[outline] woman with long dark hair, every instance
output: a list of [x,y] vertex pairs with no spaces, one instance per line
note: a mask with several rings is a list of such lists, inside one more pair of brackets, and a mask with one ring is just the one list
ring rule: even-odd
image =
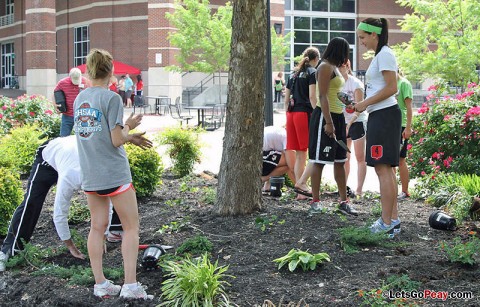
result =
[[357,28],[357,34],[361,43],[368,49],[375,51],[375,55],[366,73],[366,99],[356,104],[355,110],[361,112],[366,110],[369,114],[367,130],[366,162],[368,166],[373,166],[379,179],[382,210],[382,215],[370,228],[373,233],[385,232],[392,236],[400,232],[400,222],[398,218],[397,197],[397,188],[396,178],[392,168],[399,165],[401,134],[401,113],[395,97],[397,90],[397,74],[398,68],[396,59],[392,50],[388,45],[388,21],[384,18],[367,18],[360,23]]
[[322,56],[321,62],[317,70],[317,75],[319,94],[319,101],[312,115],[310,129],[309,160],[313,164],[311,178],[313,199],[310,210],[313,213],[322,211],[322,207],[319,199],[319,192],[323,168],[327,164],[333,164],[334,168],[334,176],[338,189],[340,197],[339,210],[345,214],[358,215],[358,212],[352,207],[347,198],[346,191],[346,180],[344,164],[347,158],[347,151],[338,145],[336,140],[346,142],[346,129],[345,118],[343,114],[343,105],[337,97],[338,92],[343,88],[345,81],[339,69],[339,68],[347,63],[350,50],[349,44],[344,38],[336,37],[331,40]]

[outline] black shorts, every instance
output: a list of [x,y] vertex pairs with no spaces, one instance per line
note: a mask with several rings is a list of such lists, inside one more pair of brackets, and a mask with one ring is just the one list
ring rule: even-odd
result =
[[[332,164],[335,162],[339,163],[347,161],[347,154],[346,150],[339,146],[337,144],[333,138],[331,138],[325,134],[324,127],[326,123],[320,108],[316,107],[311,116],[309,131],[309,160],[312,162],[322,164]],[[335,133],[337,140],[342,140],[346,143],[346,128],[345,119],[343,113],[338,114],[334,113],[331,113],[332,120],[335,128]]]
[[[409,139],[403,139],[403,138],[401,135],[401,144],[400,153],[400,158],[406,158],[407,152],[407,148],[409,143],[408,142]],[[405,127],[402,127],[401,132],[401,134],[402,135],[404,130],[405,130]]]
[[398,104],[390,107],[372,112],[369,115],[367,127],[366,162],[368,166],[373,166],[376,164],[386,164],[395,167],[399,164],[401,133],[401,113]]
[[262,176],[266,176],[270,174],[277,166],[280,161],[282,153],[281,152],[272,150],[273,151],[263,151],[263,159]]
[[364,137],[366,133],[365,128],[365,122],[354,122],[350,127],[347,136],[347,138],[351,138],[354,141],[360,139]]

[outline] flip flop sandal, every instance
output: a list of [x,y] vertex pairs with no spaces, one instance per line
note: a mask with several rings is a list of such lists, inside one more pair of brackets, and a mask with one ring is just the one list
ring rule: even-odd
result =
[[294,192],[295,192],[302,195],[309,197],[312,197],[312,193],[301,189],[299,188],[294,188]]

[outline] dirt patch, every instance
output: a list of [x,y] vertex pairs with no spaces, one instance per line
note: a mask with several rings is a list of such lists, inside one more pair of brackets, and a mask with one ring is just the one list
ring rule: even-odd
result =
[[[340,236],[336,229],[343,227],[367,225],[377,217],[371,214],[374,201],[361,201],[354,205],[360,212],[359,217],[343,216],[335,213],[307,215],[308,202],[293,201],[293,194],[286,192],[282,198],[264,197],[264,210],[251,215],[238,217],[221,217],[214,214],[212,206],[205,203],[206,187],[215,188],[217,181],[212,176],[204,175],[185,180],[165,176],[163,183],[152,197],[139,200],[141,223],[140,239],[142,244],[159,243],[177,247],[186,239],[198,234],[208,237],[214,246],[212,259],[218,259],[220,265],[230,265],[227,273],[237,278],[228,280],[231,284],[227,291],[232,301],[241,306],[253,306],[267,299],[278,305],[283,297],[283,303],[305,301],[311,306],[358,306],[362,302],[356,290],[362,289],[368,291],[382,286],[382,282],[392,275],[408,275],[411,280],[421,282],[420,288],[436,291],[473,291],[474,299],[438,301],[430,299],[418,300],[414,302],[427,306],[478,306],[480,302],[480,292],[477,286],[480,279],[478,266],[468,267],[449,263],[444,253],[437,248],[442,240],[450,241],[456,236],[466,237],[471,230],[476,230],[476,224],[467,223],[455,232],[447,232],[430,229],[427,218],[434,209],[420,202],[409,201],[401,202],[402,234],[393,240],[403,245],[392,247],[368,247],[355,254],[346,254],[340,244]],[[148,286],[148,293],[155,294],[155,300],[148,302],[126,302],[117,298],[101,300],[93,296],[92,286],[69,286],[65,280],[57,278],[31,275],[31,267],[20,271],[10,270],[0,276],[0,301],[2,306],[116,306],[120,305],[143,306],[155,306],[161,302],[162,271],[138,271],[138,280]],[[327,252],[333,260],[312,271],[296,271],[292,273],[285,269],[278,271],[273,259],[283,256],[294,247],[314,253]],[[31,243],[43,246],[61,246],[53,226],[51,208],[54,196],[50,193]],[[105,258],[105,267],[121,267],[120,244],[108,243],[108,252]],[[83,265],[88,266],[88,262],[75,259],[66,253],[48,260],[62,266]],[[183,230],[169,234],[160,234],[156,231],[172,221],[188,221],[188,225]],[[256,217],[270,218],[275,215],[277,219],[263,231],[255,223]],[[72,226],[85,238],[88,232],[88,223]],[[333,211],[335,196],[323,196],[324,204]]]

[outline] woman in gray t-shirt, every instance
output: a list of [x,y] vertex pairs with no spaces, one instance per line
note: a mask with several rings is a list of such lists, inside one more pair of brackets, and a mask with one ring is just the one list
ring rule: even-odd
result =
[[[74,126],[78,147],[82,181],[82,187],[85,191],[91,215],[91,227],[88,239],[88,251],[91,265],[95,280],[94,295],[101,297],[117,295],[127,298],[150,299],[154,296],[147,295],[144,288],[136,279],[136,266],[138,253],[139,235],[139,221],[136,195],[132,185],[129,164],[123,144],[130,142],[143,148],[151,147],[151,142],[143,137],[143,133],[128,134],[130,130],[135,128],[141,123],[142,115],[130,116],[123,125],[123,105],[120,95],[108,90],[109,81],[113,73],[113,58],[107,51],[99,49],[92,49],[87,57],[87,71],[91,79],[92,87],[81,92],[77,97],[74,104]],[[102,259],[103,253],[104,235],[108,222],[110,199],[119,216],[124,230],[122,245],[122,252],[125,278],[123,287],[114,284],[106,279],[103,273]]]

